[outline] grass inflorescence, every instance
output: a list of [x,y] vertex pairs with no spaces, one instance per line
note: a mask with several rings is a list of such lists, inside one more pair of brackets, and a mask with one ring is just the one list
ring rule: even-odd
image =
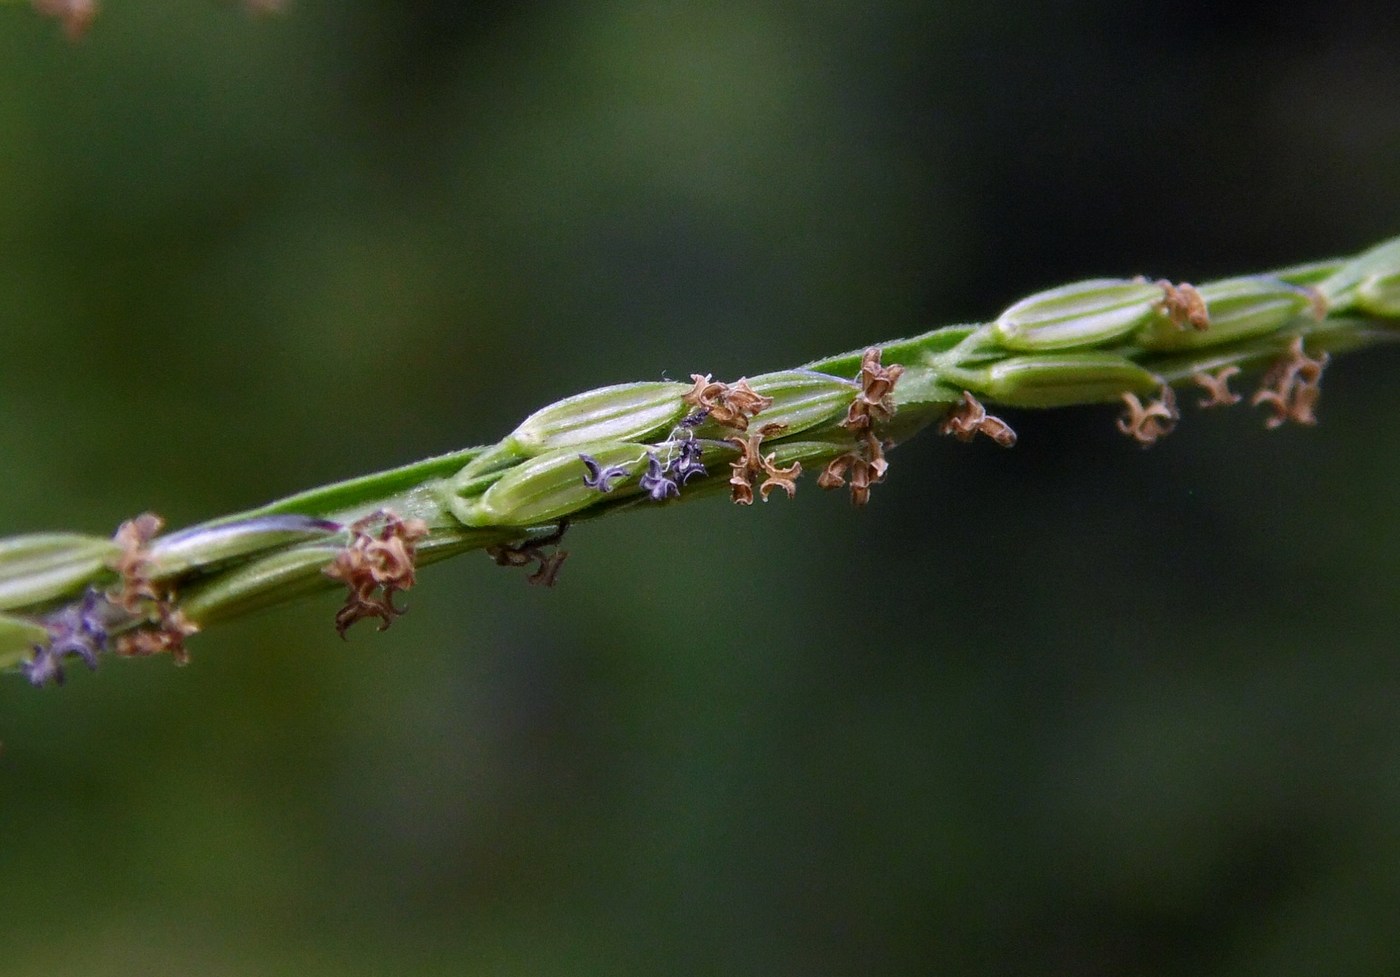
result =
[[1400,238],[1354,256],[1196,285],[1149,279],[1091,279],[1021,299],[991,322],[952,326],[859,349],[792,369],[724,382],[697,371],[687,383],[651,381],[601,387],[543,407],[500,441],[327,486],[166,535],[157,516],[145,513],[123,524],[111,538],[64,532],[0,539],[0,666],[21,671],[36,685],[59,684],[73,662],[95,668],[101,656],[169,654],[178,664],[187,660],[186,639],[213,623],[302,595],[340,586],[347,595],[332,624],[343,635],[359,620],[374,618],[382,631],[403,611],[396,596],[412,588],[419,567],[468,550],[483,550],[502,567],[531,567],[529,582],[553,586],[567,554],[559,548],[568,525],[632,507],[671,503],[725,490],[739,506],[795,493],[808,473],[822,489],[847,489],[854,505],[865,505],[891,468],[886,452],[929,426],[966,442],[980,435],[1011,448],[1016,432],[987,407],[1038,408],[1100,403],[1120,404],[1117,429],[1145,448],[1173,432],[1182,418],[1176,387],[1194,387],[1199,408],[1234,405],[1244,397],[1231,387],[1252,371],[1264,370],[1249,404],[1267,409],[1264,427],[1316,424],[1323,372],[1332,355],[1400,336]]

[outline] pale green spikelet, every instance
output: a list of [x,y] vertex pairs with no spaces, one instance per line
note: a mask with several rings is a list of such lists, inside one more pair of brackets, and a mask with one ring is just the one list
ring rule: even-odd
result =
[[639,441],[663,433],[678,421],[687,410],[682,397],[689,388],[686,384],[659,381],[613,385],[566,398],[532,414],[503,442],[524,456],[531,457],[559,448],[604,441]]
[[[786,435],[790,436],[827,423],[844,414],[858,388],[854,382],[809,370],[792,370],[759,375],[748,382],[754,391],[774,401],[758,415],[764,423],[783,424]],[[718,437],[725,429],[711,420],[696,428],[698,433]]]
[[1016,407],[1050,407],[1115,401],[1125,392],[1146,392],[1157,388],[1161,381],[1157,376],[1123,356],[1106,352],[1067,352],[1056,354],[1028,355],[1008,357],[977,371],[965,371],[955,374],[969,390],[990,401]]
[[1169,322],[1154,321],[1136,334],[1136,341],[1147,350],[1168,351],[1218,346],[1277,331],[1298,317],[1311,314],[1317,306],[1313,294],[1304,288],[1270,276],[1246,276],[1207,284],[1200,287],[1198,292],[1206,307],[1207,326],[1203,330],[1182,328]]
[[[515,466],[478,497],[465,498],[450,489],[447,500],[452,513],[467,527],[505,526],[524,527],[552,522],[577,512],[598,501],[602,493],[585,483],[586,468],[582,459],[585,455],[605,466],[618,465],[633,469],[645,459],[647,449],[634,442],[599,441],[558,448],[539,455]],[[634,489],[639,472],[632,472],[616,491],[619,498]]]
[[1006,349],[1024,352],[1046,351],[1092,347],[1124,337],[1155,319],[1161,318],[1162,287],[1145,282],[1113,279],[1095,279],[1075,283],[1035,294],[1012,305],[994,321],[993,334],[997,342]]

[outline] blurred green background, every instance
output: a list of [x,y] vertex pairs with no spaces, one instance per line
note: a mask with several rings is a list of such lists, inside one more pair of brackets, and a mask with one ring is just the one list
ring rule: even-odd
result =
[[[1145,454],[1115,433],[1111,408],[1011,414],[1022,440],[1014,452],[927,436],[901,449],[868,510],[809,487],[794,500],[741,510],[717,501],[579,527],[560,587],[543,592],[474,554],[427,571],[393,631],[335,637],[333,595],[217,629],[195,642],[191,667],[113,661],[57,690],[0,680],[0,974],[1036,975],[1392,974],[1400,970],[1400,519],[1395,515],[1397,350],[1372,350],[1333,364],[1318,428],[1264,432],[1259,412],[1190,413],[1176,435]],[[82,44],[17,4],[0,11],[0,535],[57,528],[103,532],[148,507],[183,525],[306,487],[498,437],[535,406],[608,381],[760,372],[951,321],[983,318],[1034,289],[1103,273],[1201,279],[1357,250],[1400,231],[1400,27],[1369,4],[769,2],[710,4],[298,1],[282,17],[256,18],[214,0],[111,0]]]

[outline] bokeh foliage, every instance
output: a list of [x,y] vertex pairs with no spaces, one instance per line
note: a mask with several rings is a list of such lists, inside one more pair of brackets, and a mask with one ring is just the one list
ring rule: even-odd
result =
[[[902,449],[867,511],[807,485],[796,500],[740,510],[717,501],[581,527],[559,588],[543,593],[474,555],[427,572],[393,631],[335,639],[331,596],[200,637],[192,667],[115,662],[56,691],[0,682],[0,969],[8,975],[165,973],[442,974],[1286,974],[1395,972],[1400,891],[1400,521],[1393,513],[1396,350],[1375,350],[1333,364],[1317,429],[1269,432],[1245,409],[1196,416],[1149,453],[1116,435],[1107,409],[1019,414],[1014,452],[925,438]],[[852,3],[624,4],[301,1],[271,20],[206,0],[113,0],[76,46],[20,5],[0,10],[0,532],[104,529],[147,507],[185,524],[304,487],[499,436],[535,406],[607,381],[768,370],[926,326],[989,316],[1026,292],[1095,273],[1212,277],[1359,249],[1400,229],[1400,73],[1395,32],[1366,5]]]

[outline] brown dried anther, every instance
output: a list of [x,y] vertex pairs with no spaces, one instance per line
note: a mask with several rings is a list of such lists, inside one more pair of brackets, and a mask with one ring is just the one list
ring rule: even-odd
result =
[[393,513],[381,510],[349,525],[350,541],[323,571],[326,576],[345,583],[349,591],[345,605],[336,613],[335,626],[342,639],[353,624],[362,619],[376,616],[382,623],[377,630],[384,631],[404,611],[394,605],[393,598],[398,591],[410,589],[414,584],[415,543],[428,534],[427,523],[420,519],[402,519]]
[[112,540],[122,547],[122,552],[110,566],[120,577],[120,586],[106,595],[109,601],[133,615],[144,616],[152,604],[168,599],[170,595],[155,584],[149,577],[150,563],[146,550],[147,545],[158,535],[164,525],[164,520],[156,514],[147,512],[121,524]]
[[778,468],[773,465],[774,455],[770,454],[763,460],[763,466],[766,477],[760,485],[759,490],[761,499],[766,502],[770,493],[775,489],[781,489],[786,492],[788,498],[794,498],[796,489],[796,479],[800,476],[802,469],[800,462],[795,462],[787,468]]
[[859,507],[868,503],[871,485],[883,481],[889,467],[885,458],[882,443],[869,431],[865,431],[859,450],[841,455],[830,461],[816,482],[821,488],[829,490],[844,486],[849,474],[852,504]]
[[1169,386],[1163,385],[1159,398],[1144,405],[1135,394],[1125,392],[1122,396],[1128,411],[1116,421],[1119,431],[1134,439],[1144,448],[1151,446],[1160,438],[1172,432],[1180,415],[1176,405],[1175,394]]
[[1204,389],[1207,397],[1198,401],[1199,407],[1204,408],[1233,405],[1242,399],[1241,395],[1232,392],[1229,387],[1229,379],[1240,372],[1239,367],[1231,365],[1221,368],[1213,374],[1205,372],[1198,372],[1192,375],[1191,380]]
[[122,657],[144,657],[168,652],[176,665],[189,664],[189,654],[184,643],[185,639],[199,630],[198,626],[187,620],[182,612],[169,603],[162,601],[158,609],[159,617],[152,625],[122,634],[116,640],[113,652]]
[[189,656],[184,644],[185,638],[198,631],[198,627],[184,617],[183,612],[177,607],[173,588],[150,579],[151,565],[147,548],[164,527],[164,519],[148,511],[121,524],[113,538],[123,551],[110,565],[120,578],[119,586],[105,594],[107,601],[145,624],[117,637],[112,648],[117,655],[129,657],[168,653],[179,666],[188,663]]
[[557,550],[554,553],[540,557],[537,569],[526,577],[527,582],[532,585],[552,587],[556,584],[558,574],[569,554],[567,551]]
[[1302,337],[1295,337],[1286,352],[1263,377],[1261,388],[1251,399],[1251,405],[1268,404],[1275,413],[1264,422],[1267,429],[1274,429],[1288,421],[1309,426],[1317,424],[1315,408],[1320,396],[1320,384],[1323,371],[1331,357],[1324,351],[1318,359],[1311,359],[1305,353]]
[[846,484],[847,476],[853,464],[860,459],[855,454],[846,453],[830,461],[817,479],[817,486],[825,490],[830,490],[842,487]]
[[695,386],[681,398],[684,402],[704,412],[718,424],[741,431],[747,431],[749,419],[772,405],[773,399],[759,394],[751,388],[746,378],[742,378],[731,386],[711,379],[710,375],[691,374]]
[[963,391],[962,402],[950,409],[940,424],[940,434],[951,435],[964,442],[971,442],[977,433],[987,436],[1003,447],[1010,448],[1016,444],[1016,433],[1003,419],[987,414],[984,406],[968,391]]
[[726,439],[740,450],[740,457],[730,464],[732,472],[730,479],[732,501],[737,504],[751,505],[753,501],[753,485],[756,478],[764,478],[759,487],[760,496],[765,503],[774,489],[783,489],[791,499],[796,493],[796,480],[803,470],[799,461],[786,468],[779,468],[774,464],[776,453],[762,454],[760,445],[764,438],[780,434],[787,426],[782,424],[768,424],[748,434],[747,438],[730,437]]
[[1163,279],[1154,283],[1163,289],[1164,295],[1160,305],[1171,321],[1180,329],[1185,329],[1187,324],[1197,331],[1205,331],[1209,326],[1209,315],[1205,300],[1194,286],[1188,283],[1173,285],[1170,281]]
[[547,534],[519,544],[499,544],[485,548],[486,552],[498,566],[513,567],[524,567],[535,561],[538,565],[536,570],[527,576],[527,582],[533,585],[554,586],[559,572],[568,555],[567,551],[557,550],[548,554],[542,552],[545,548],[557,545],[563,538],[569,524],[567,520],[561,520],[553,531]]
[[861,385],[861,391],[857,394],[840,426],[855,431],[867,429],[876,420],[888,420],[896,412],[892,394],[897,382],[904,372],[904,367],[899,365],[884,367],[880,363],[882,352],[877,346],[865,349],[861,362],[861,367],[856,378]]

